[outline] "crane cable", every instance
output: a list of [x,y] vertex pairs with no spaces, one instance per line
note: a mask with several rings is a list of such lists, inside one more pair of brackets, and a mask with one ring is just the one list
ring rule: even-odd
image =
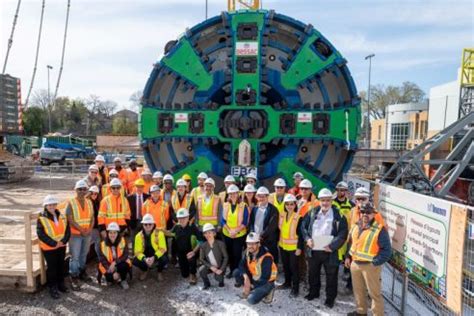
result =
[[5,74],[7,64],[10,51],[13,41],[13,37],[17,21],[21,3],[21,0],[18,0],[16,11],[14,16],[12,28],[10,36],[8,42],[7,50],[3,67],[2,74]]
[[58,77],[55,90],[53,97],[53,102],[55,102],[58,92],[60,82],[62,74],[64,61],[65,52],[67,36],[70,8],[71,0],[68,0],[67,5],[66,19],[65,26],[63,43],[61,60],[60,65],[59,74],[58,72]]
[[44,13],[45,5],[45,0],[43,0],[42,3],[42,7],[40,21],[39,31],[38,35],[36,53],[35,60],[32,77],[26,100],[24,106],[25,109],[28,105],[29,100],[33,86],[37,68],[37,65],[40,47],[41,38],[43,22]]

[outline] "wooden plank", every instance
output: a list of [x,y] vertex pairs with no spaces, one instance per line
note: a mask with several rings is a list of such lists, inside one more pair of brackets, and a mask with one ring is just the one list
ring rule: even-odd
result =
[[25,240],[21,239],[2,238],[0,238],[0,239],[0,244],[15,245],[23,245],[25,244]]
[[0,269],[0,275],[5,276],[26,276],[26,272],[25,270],[11,269]]
[[46,275],[45,262],[44,258],[43,253],[40,248],[39,255],[40,259],[39,263],[40,261],[41,282],[42,285],[46,284]]
[[31,211],[24,210],[26,211],[16,210],[0,209],[0,216],[11,216],[20,217],[24,217],[25,214],[29,214],[33,212]]
[[27,279],[27,286],[30,287],[34,287],[33,270],[33,263],[32,244],[31,221],[30,214],[28,213],[24,215],[25,225],[25,246],[26,258],[26,262],[27,270],[26,268],[27,275],[26,273]]

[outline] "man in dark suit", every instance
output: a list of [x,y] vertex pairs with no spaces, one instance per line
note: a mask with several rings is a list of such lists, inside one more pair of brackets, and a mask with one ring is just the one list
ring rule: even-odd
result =
[[149,198],[149,194],[144,193],[144,179],[137,179],[135,183],[136,192],[131,194],[127,197],[130,207],[131,215],[129,224],[130,234],[133,241],[136,234],[141,228],[142,210],[144,202]]
[[268,202],[269,192],[267,188],[262,186],[257,191],[256,195],[258,203],[253,209],[250,216],[249,227],[250,232],[254,232],[260,235],[261,239],[261,244],[267,248],[272,255],[275,263],[278,264],[278,250],[279,230],[278,225],[279,215],[277,208]]

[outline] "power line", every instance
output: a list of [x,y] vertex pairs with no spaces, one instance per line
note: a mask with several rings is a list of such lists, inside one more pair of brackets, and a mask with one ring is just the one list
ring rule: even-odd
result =
[[66,19],[65,26],[63,43],[61,60],[59,72],[54,95],[53,102],[55,102],[58,92],[60,82],[62,74],[64,61],[65,52],[67,36],[69,17],[71,0],[68,0],[67,7]]
[[29,100],[34,83],[35,75],[36,75],[37,65],[40,47],[41,37],[42,31],[43,21],[45,6],[45,0],[42,1],[42,6],[41,13],[39,30],[38,35],[36,53],[35,60],[32,77],[30,84],[29,90],[27,96],[24,106],[26,108],[28,105]]
[[2,73],[5,74],[7,64],[10,51],[13,41],[13,37],[17,21],[20,7],[21,3],[21,0],[18,0],[16,11],[14,16],[12,28],[10,37],[9,38],[8,43],[7,50],[3,67]]

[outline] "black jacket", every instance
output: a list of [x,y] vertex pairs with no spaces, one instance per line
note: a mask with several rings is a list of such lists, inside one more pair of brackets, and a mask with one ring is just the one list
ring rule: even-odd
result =
[[[136,202],[137,200],[136,193],[134,193],[126,197],[129,203],[131,215],[129,224],[131,229],[135,229],[140,223],[137,219],[136,214],[137,209],[136,208]],[[143,204],[150,196],[149,194],[143,193]]]
[[[107,271],[109,268],[111,263],[108,261],[100,246],[99,245],[98,259],[99,261],[104,267]],[[120,237],[120,235],[116,237],[115,243],[112,243],[108,237],[103,241],[100,243],[104,242],[107,246],[112,247],[110,246],[118,247],[118,246],[121,241],[123,237]],[[126,262],[128,258],[129,254],[128,253],[128,246],[125,246],[122,254],[121,257],[117,258],[116,263],[117,264],[121,263],[122,262]]]
[[[264,219],[263,226],[263,230],[260,237],[264,243],[271,243],[278,242],[279,238],[279,227],[278,229],[279,214],[277,209],[273,204],[268,203]],[[255,206],[252,211],[250,217],[249,224],[249,228],[250,232],[255,232],[255,223],[258,206]]]
[[[240,271],[241,271],[248,276],[255,288],[262,286],[268,283],[270,279],[272,271],[273,258],[269,257],[264,258],[261,265],[261,274],[260,279],[254,280],[252,275],[247,264],[247,257],[252,255],[246,250],[244,255],[240,262],[239,267]],[[261,246],[256,256],[257,261],[261,256],[265,255],[269,251],[263,246]]]
[[[47,235],[43,226],[38,217],[37,224],[37,235],[40,240],[49,246],[54,247],[57,245],[57,242]],[[65,234],[62,240],[60,241],[64,244],[67,243],[70,237],[70,227],[68,222],[66,219],[66,229]],[[46,210],[39,215],[40,216],[47,217],[48,219],[53,220],[54,220],[53,216],[47,211]],[[59,218],[60,214],[59,210],[55,211],[57,217]]]
[[[333,221],[332,230],[331,235],[334,236],[333,241],[327,246],[332,250],[330,258],[330,263],[335,265],[339,264],[338,253],[338,249],[342,247],[344,243],[347,239],[348,233],[348,229],[347,220],[341,216],[338,209],[332,206],[334,220]],[[318,207],[314,208],[304,217],[301,229],[301,233],[305,243],[308,240],[312,238],[312,229],[314,221],[321,208],[319,205]],[[306,246],[306,254],[309,258],[311,255],[311,250]]]

